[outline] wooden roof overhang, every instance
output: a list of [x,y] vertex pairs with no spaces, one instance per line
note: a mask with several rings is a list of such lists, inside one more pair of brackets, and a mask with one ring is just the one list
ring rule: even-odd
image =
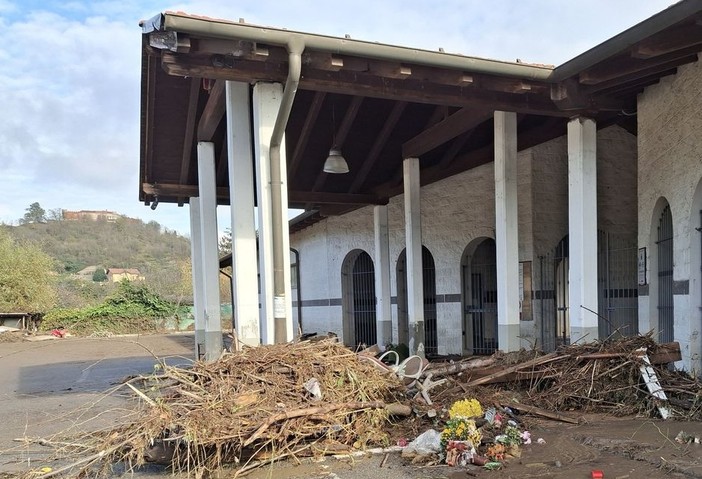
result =
[[[303,41],[302,74],[285,133],[289,206],[317,211],[316,218],[347,212],[364,205],[383,204],[402,191],[402,160],[407,157],[419,157],[423,186],[493,160],[493,112],[498,109],[518,113],[519,150],[565,135],[567,119],[580,114],[594,118],[600,127],[616,124],[636,133],[636,96],[646,87],[675,72],[678,66],[696,61],[702,46],[702,0],[684,0],[558,67],[503,62],[288,31],[176,13],[163,13],[143,23],[141,124],[140,201],[184,203],[197,194],[197,141],[213,141],[217,160],[218,203],[229,204],[224,93],[226,80],[254,83],[262,81],[284,83],[288,73],[288,41]],[[322,173],[322,166],[335,138],[349,164],[350,173],[339,175]]]

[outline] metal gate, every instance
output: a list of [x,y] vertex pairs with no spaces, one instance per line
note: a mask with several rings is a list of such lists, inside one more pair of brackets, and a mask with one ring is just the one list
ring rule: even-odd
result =
[[657,265],[658,269],[657,273],[658,279],[658,303],[657,307],[658,313],[659,342],[669,342],[674,341],[674,316],[673,293],[673,230],[672,215],[670,211],[669,204],[664,209],[659,220],[657,240],[657,254],[658,258]]
[[352,298],[354,327],[355,345],[363,344],[368,346],[375,345],[377,341],[376,318],[375,275],[373,262],[370,256],[365,252],[361,252],[357,257],[354,262],[352,270]]
[[470,349],[474,355],[488,355],[494,353],[497,347],[497,324],[498,320],[497,297],[496,247],[494,239],[486,239],[476,248],[469,265],[464,265],[464,275],[465,313],[470,323],[471,337]]
[[[436,277],[434,260],[429,250],[423,246],[422,251],[423,279],[423,299],[425,342],[425,354],[438,354],[436,292]],[[398,258],[397,267],[397,280],[398,284],[397,295],[398,319],[398,331],[400,343],[408,341],[408,309],[407,286],[406,253],[404,249]]]
[[438,354],[437,321],[436,290],[436,278],[435,265],[433,257],[427,248],[423,246],[422,251],[423,277],[423,299],[424,311],[425,333],[425,354]]
[[612,337],[631,336],[638,334],[638,290],[637,245],[635,240],[623,240],[601,231],[598,234],[598,277],[599,333],[600,340]]
[[[590,313],[598,315],[599,335],[602,340],[614,335],[630,336],[638,333],[638,293],[637,270],[637,248],[635,240],[622,239],[598,230],[598,311]],[[552,351],[560,345],[569,344],[570,340],[569,300],[568,287],[569,263],[568,238],[566,235],[550,255],[539,256],[533,279],[537,288],[534,294],[535,300],[535,314],[541,319],[541,334],[542,348],[546,351]]]

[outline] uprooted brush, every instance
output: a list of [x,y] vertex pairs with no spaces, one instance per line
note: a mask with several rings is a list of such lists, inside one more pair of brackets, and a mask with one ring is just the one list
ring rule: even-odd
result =
[[208,363],[196,363],[190,368],[171,367],[161,363],[159,374],[131,379],[127,384],[140,398],[138,420],[81,437],[80,459],[72,464],[71,473],[107,471],[111,465],[122,462],[129,470],[149,461],[168,463],[175,472],[187,472],[200,477],[227,464],[233,465],[238,475],[275,459],[345,452],[389,443],[385,427],[396,401],[401,400],[404,389],[395,376],[383,373],[368,363],[362,362],[354,352],[331,340],[246,348],[242,351],[223,354],[219,360]]

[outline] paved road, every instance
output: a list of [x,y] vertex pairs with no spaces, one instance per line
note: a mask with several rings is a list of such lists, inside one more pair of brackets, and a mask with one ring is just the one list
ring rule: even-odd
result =
[[23,448],[14,439],[23,437],[46,438],[58,432],[86,430],[111,424],[133,411],[131,403],[118,395],[104,395],[128,375],[152,372],[158,356],[170,364],[187,364],[192,356],[193,334],[177,335],[115,337],[107,339],[68,338],[37,342],[0,343],[0,416],[2,423],[0,430],[0,472],[22,469],[46,460],[47,449],[39,447]]

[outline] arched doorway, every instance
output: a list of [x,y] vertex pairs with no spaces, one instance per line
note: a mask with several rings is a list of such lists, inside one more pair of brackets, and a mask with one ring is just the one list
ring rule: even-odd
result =
[[498,323],[497,294],[496,245],[493,238],[480,238],[469,244],[464,252],[461,264],[462,270],[463,332],[463,349],[467,354],[482,355],[488,355],[494,353],[497,348],[497,327]]
[[362,250],[354,250],[348,254],[343,263],[342,270],[342,293],[344,312],[344,341],[346,345],[357,347],[363,345],[368,346],[376,344],[377,340],[376,319],[375,275],[373,262],[369,254]]
[[[702,328],[702,179],[697,184],[693,198],[690,214],[690,266],[689,299],[690,331],[700,330],[697,328]],[[702,371],[702,340],[698,337],[696,341],[691,341],[690,348],[690,355],[692,359],[691,370]]]
[[[423,299],[425,338],[425,354],[438,354],[436,297],[436,276],[434,258],[426,247],[422,245],[423,289]],[[409,332],[407,286],[406,251],[403,249],[398,258],[396,269],[397,287],[398,331],[399,343],[409,344]]]
[[670,342],[674,341],[674,315],[673,292],[673,223],[672,216],[669,205],[665,205],[658,219],[656,247],[657,251],[657,275],[658,279],[657,296],[659,342]]

